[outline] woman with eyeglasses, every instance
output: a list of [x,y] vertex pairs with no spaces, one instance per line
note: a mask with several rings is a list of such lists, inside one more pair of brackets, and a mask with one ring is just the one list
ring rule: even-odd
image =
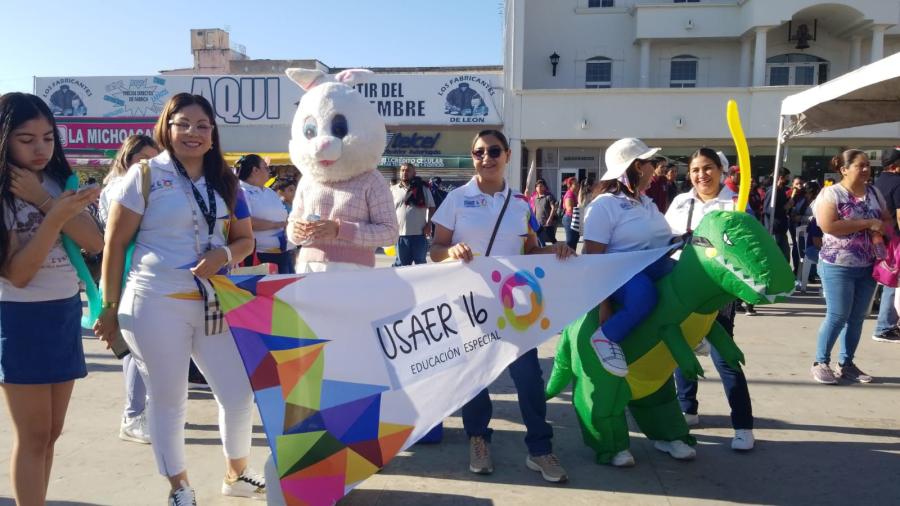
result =
[[[431,249],[431,259],[436,262],[452,259],[470,262],[476,255],[487,255],[492,233],[499,218],[499,226],[490,251],[493,256],[555,253],[561,260],[574,255],[574,251],[563,243],[541,248],[536,235],[539,226],[525,196],[509,187],[504,177],[510,155],[509,143],[503,133],[497,130],[485,130],[478,133],[473,142],[472,153],[476,173],[468,183],[450,192],[433,217],[435,233]],[[509,366],[510,375],[515,383],[526,432],[525,440],[528,451],[526,467],[541,473],[544,479],[551,482],[562,482],[568,479],[565,471],[552,451],[552,428],[546,420],[546,404],[542,374],[536,349],[531,349]],[[490,443],[492,431],[488,426],[493,412],[488,390],[484,389],[462,408],[463,425],[470,442],[470,473],[489,474],[493,472]]]
[[[167,478],[171,488],[169,505],[195,505],[195,493],[189,484],[184,449],[184,428],[187,399],[189,361],[193,358],[207,379],[218,404],[220,431],[224,448],[226,473],[221,488],[223,495],[265,499],[264,479],[246,465],[250,451],[253,405],[252,391],[241,360],[206,279],[252,253],[254,243],[249,212],[237,179],[223,159],[213,108],[203,96],[179,93],[166,102],[155,128],[155,137],[163,152],[149,160],[149,174],[138,165],[132,166],[112,192],[103,262],[103,308],[94,332],[109,343],[120,329],[144,378],[152,403],[149,413],[149,428],[159,472]],[[136,245],[125,289],[121,290],[125,248],[134,237]]]
[[[675,197],[665,216],[674,234],[680,235],[696,228],[704,215],[717,210],[734,210],[737,194],[727,186],[722,184],[724,166],[716,151],[708,148],[701,148],[690,155],[688,175],[692,184],[692,190]],[[711,358],[720,376],[731,411],[731,420],[735,435],[731,443],[732,449],[740,451],[751,450],[754,446],[752,406],[747,381],[742,370],[732,368],[713,346],[709,346]],[[699,425],[697,393],[699,382],[685,378],[680,369],[676,369],[674,374],[679,403],[688,425]],[[734,301],[720,310],[716,318],[732,338],[734,337],[735,314],[739,301]]]
[[267,163],[257,154],[242,156],[235,164],[235,171],[240,181],[240,185],[245,194],[251,215],[251,223],[256,243],[257,256],[260,262],[276,264],[279,274],[293,274],[293,245],[288,242],[285,231],[288,214],[281,200],[275,191],[265,186],[270,176]]

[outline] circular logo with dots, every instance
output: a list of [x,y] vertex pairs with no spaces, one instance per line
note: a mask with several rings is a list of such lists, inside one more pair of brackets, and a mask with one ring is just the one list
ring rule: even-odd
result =
[[[518,271],[504,279],[499,271],[493,271],[492,280],[500,285],[500,299],[504,309],[504,316],[498,317],[497,325],[499,329],[504,329],[508,323],[511,327],[519,331],[523,331],[527,329],[540,319],[540,325],[542,329],[547,329],[551,323],[547,317],[541,318],[543,311],[543,297],[541,287],[538,280],[544,277],[545,273],[542,268],[536,267],[533,274],[529,271],[523,270]],[[530,291],[527,297],[528,302],[518,303],[514,294],[515,289]]]

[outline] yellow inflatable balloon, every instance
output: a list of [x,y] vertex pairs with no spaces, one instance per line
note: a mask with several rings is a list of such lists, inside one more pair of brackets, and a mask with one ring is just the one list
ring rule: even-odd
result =
[[742,211],[746,209],[749,198],[751,175],[750,157],[746,139],[741,124],[737,103],[734,99],[730,99],[727,105],[727,123],[738,154],[738,165],[740,169],[740,177],[738,198],[735,209]]
[[[629,373],[626,379],[632,392],[632,399],[639,399],[658,391],[667,379],[660,379],[656,373],[661,368],[676,366],[674,359],[664,344],[660,343],[637,360],[629,365]],[[749,199],[751,172],[748,145],[741,124],[737,103],[732,98],[727,105],[727,123],[738,154],[738,164],[740,171],[739,193],[735,209],[739,211],[745,211]],[[682,322],[681,329],[689,345],[693,348],[708,334],[715,320],[717,312],[707,314],[692,314]],[[715,250],[708,250],[707,254],[715,255]]]

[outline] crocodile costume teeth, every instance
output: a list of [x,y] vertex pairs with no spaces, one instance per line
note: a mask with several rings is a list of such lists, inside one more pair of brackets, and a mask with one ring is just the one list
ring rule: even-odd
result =
[[628,429],[624,413],[626,406],[648,439],[667,441],[680,440],[691,445],[696,442],[689,432],[677,400],[672,375],[677,365],[688,378],[702,375],[702,370],[692,350],[705,336],[729,364],[737,370],[744,361],[743,354],[725,330],[714,320],[718,310],[736,298],[752,304],[771,304],[793,292],[794,280],[793,273],[773,239],[755,218],[745,213],[729,211],[715,211],[704,216],[672,271],[657,282],[658,303],[655,309],[621,344],[630,371],[625,378],[614,376],[603,369],[590,340],[599,327],[598,312],[595,308],[566,328],[561,336],[553,369],[547,384],[547,398],[557,395],[574,380],[573,401],[585,443],[595,451],[598,463],[607,463],[619,452],[629,448]]
[[791,295],[794,291],[793,286],[791,290],[774,294],[767,294],[767,287],[763,284],[757,282],[752,277],[748,276],[738,268],[734,267],[725,257],[719,255],[713,258],[727,269],[746,285],[756,292],[765,297],[769,303],[774,303],[777,301],[782,300]]

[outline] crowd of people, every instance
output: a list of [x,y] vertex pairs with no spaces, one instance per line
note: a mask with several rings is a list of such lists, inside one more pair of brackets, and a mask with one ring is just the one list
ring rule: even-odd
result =
[[[438,181],[423,182],[413,164],[404,164],[389,193],[370,190],[386,182],[341,181],[315,187],[290,177],[272,178],[267,162],[258,155],[245,155],[231,167],[225,163],[213,108],[204,97],[182,93],[169,99],[156,124],[155,137],[133,136],[123,144],[101,189],[93,186],[65,192],[74,174],[65,158],[52,112],[40,98],[20,92],[0,96],[0,185],[2,192],[0,239],[0,381],[15,431],[11,460],[12,492],[19,504],[45,504],[56,440],[61,434],[74,382],[87,374],[81,338],[82,303],[74,259],[63,243],[71,240],[88,255],[103,252],[100,282],[103,304],[93,332],[110,346],[128,344],[123,364],[126,401],[118,435],[129,442],[151,443],[159,472],[169,483],[169,505],[196,504],[186,465],[184,433],[190,363],[194,362],[206,379],[218,405],[225,473],[220,487],[224,495],[262,499],[277,482],[271,458],[263,475],[249,466],[253,403],[251,386],[207,278],[239,266],[269,265],[280,274],[372,269],[377,246],[396,246],[396,266],[455,260],[470,262],[477,256],[552,254],[564,260],[575,255],[638,251],[672,244],[714,210],[734,210],[741,174],[720,152],[701,147],[687,158],[689,189],[679,192],[676,167],[639,139],[623,138],[605,150],[606,171],[599,180],[569,178],[559,201],[541,178],[528,196],[510,187],[505,177],[511,153],[507,139],[498,129],[479,132],[472,143],[473,178],[447,193]],[[816,262],[827,307],[811,372],[816,382],[872,381],[853,361],[876,286],[871,273],[884,237],[896,236],[900,198],[900,157],[896,148],[884,161],[884,174],[872,186],[869,161],[864,151],[847,150],[833,160],[842,180],[825,188],[782,172],[768,190],[753,181],[747,211],[762,220],[770,213],[772,231],[785,258],[800,270],[804,257]],[[620,345],[658,302],[653,282],[670,271],[675,260],[666,256],[632,278],[596,307],[602,324],[591,342],[605,369],[620,377],[629,372]],[[538,352],[531,349],[509,366],[526,430],[526,466],[551,482],[567,481],[567,473],[554,452]],[[754,448],[752,407],[747,378],[709,347],[730,404],[735,451]],[[490,394],[486,388],[462,408],[463,427],[469,439],[469,471],[483,475],[493,472]],[[900,342],[893,288],[883,290],[876,340]],[[698,423],[697,383],[675,371],[678,396],[687,423]],[[693,459],[696,450],[679,441],[655,443],[656,448],[678,459]],[[718,320],[733,337],[738,300],[719,311]],[[840,338],[841,350],[836,369],[830,367],[830,351]],[[635,464],[628,451],[612,460],[617,467]],[[559,224],[565,229],[565,241],[556,241]],[[325,208],[353,219],[333,219]],[[98,220],[87,210],[97,203]]]

